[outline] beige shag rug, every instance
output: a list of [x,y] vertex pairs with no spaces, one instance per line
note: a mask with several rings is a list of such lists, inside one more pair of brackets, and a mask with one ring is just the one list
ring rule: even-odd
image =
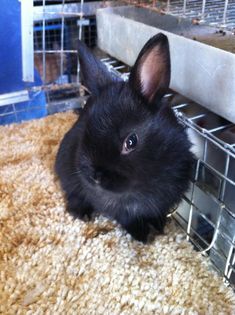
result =
[[173,223],[168,224],[165,235],[157,237],[153,244],[145,245],[132,240],[125,232],[112,222],[100,217],[93,222],[87,223],[72,219],[65,211],[63,196],[53,170],[54,161],[60,140],[76,119],[76,115],[72,113],[62,113],[39,120],[17,125],[0,127],[0,314],[47,314],[112,315],[191,314],[235,314],[235,299],[232,290],[224,286],[221,278],[209,270],[207,260],[193,250],[190,244],[186,242],[183,235]]

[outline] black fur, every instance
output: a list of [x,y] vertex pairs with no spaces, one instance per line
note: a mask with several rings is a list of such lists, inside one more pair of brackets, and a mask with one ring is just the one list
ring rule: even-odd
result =
[[[78,50],[84,84],[91,90],[91,96],[88,101],[78,120],[62,140],[57,156],[55,168],[60,180],[67,199],[68,211],[82,219],[86,214],[89,218],[94,210],[116,220],[136,239],[146,243],[151,225],[159,232],[163,232],[168,211],[181,200],[183,194],[188,188],[193,158],[190,149],[190,144],[183,126],[179,124],[172,110],[162,101],[162,97],[169,84],[170,78],[170,64],[169,49],[167,37],[162,34],[158,34],[149,40],[142,50],[131,72],[130,81],[126,83],[113,78],[102,65],[80,41]],[[127,136],[133,132],[138,135],[138,143],[135,149],[128,154],[122,154],[123,143]]]

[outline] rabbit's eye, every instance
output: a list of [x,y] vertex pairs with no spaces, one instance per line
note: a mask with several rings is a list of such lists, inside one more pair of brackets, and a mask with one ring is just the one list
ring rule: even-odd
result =
[[120,153],[124,154],[127,154],[134,150],[137,145],[138,141],[138,139],[137,134],[133,133],[134,134],[130,134],[125,140],[123,144],[122,152]]

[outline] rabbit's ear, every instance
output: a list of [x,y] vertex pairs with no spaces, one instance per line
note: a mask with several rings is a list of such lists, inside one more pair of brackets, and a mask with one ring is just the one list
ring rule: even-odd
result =
[[170,58],[169,45],[167,37],[164,34],[160,33],[150,39],[145,45],[140,52],[136,61],[131,71],[130,78],[130,86],[150,103],[160,100],[167,90],[169,86],[170,80]]
[[92,94],[97,94],[100,89],[104,86],[111,83],[111,82],[115,81],[115,79],[112,75],[107,69],[105,65],[98,59],[93,55],[93,54],[86,46],[83,42],[79,41],[78,44],[78,55],[80,66],[80,71],[82,83],[87,87]]

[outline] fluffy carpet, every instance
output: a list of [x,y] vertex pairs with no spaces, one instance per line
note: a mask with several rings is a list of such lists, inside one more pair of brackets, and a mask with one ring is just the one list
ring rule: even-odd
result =
[[232,290],[224,286],[221,278],[209,270],[208,260],[193,250],[191,245],[185,240],[184,236],[172,222],[168,224],[164,235],[158,236],[152,244],[144,245],[131,239],[118,225],[101,217],[92,222],[87,223],[72,219],[66,212],[63,196],[53,170],[54,161],[60,140],[77,117],[72,113],[64,113],[18,125],[0,127],[0,314],[52,314],[121,315],[182,314],[235,314],[235,299]]

